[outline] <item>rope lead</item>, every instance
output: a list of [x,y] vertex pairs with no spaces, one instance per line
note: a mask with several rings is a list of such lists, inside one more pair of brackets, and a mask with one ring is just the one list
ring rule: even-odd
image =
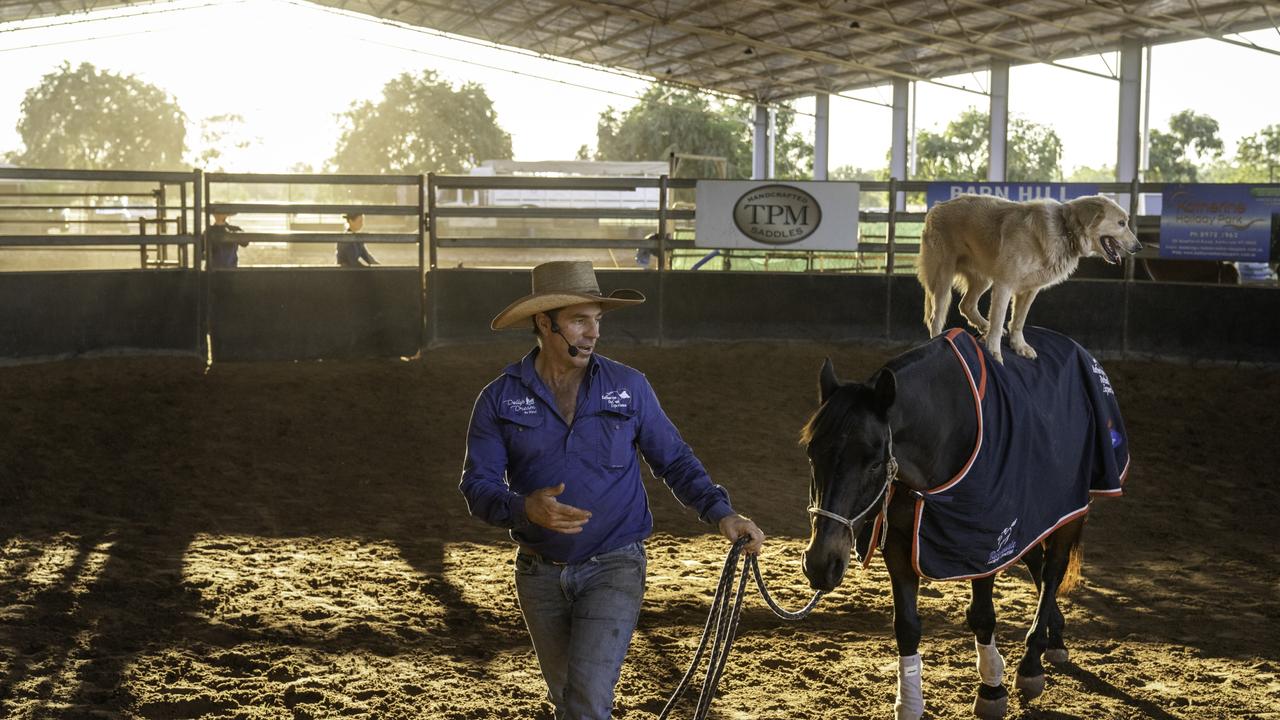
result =
[[757,556],[748,554],[743,561],[742,575],[738,579],[736,595],[731,590],[737,571],[737,561],[749,539],[746,535],[735,541],[726,558],[717,589],[698,647],[688,669],[660,714],[658,720],[666,720],[676,703],[686,690],[707,646],[714,629],[714,637],[700,696],[692,720],[705,720],[728,660],[731,647],[736,637],[749,569],[754,576],[756,584],[767,605],[778,617],[788,620],[799,620],[810,614],[824,593],[819,590],[803,609],[793,612],[783,609],[772,598],[762,577]]

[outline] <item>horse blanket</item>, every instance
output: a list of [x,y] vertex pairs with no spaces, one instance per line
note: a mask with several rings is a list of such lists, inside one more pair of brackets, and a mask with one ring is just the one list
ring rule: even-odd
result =
[[[1127,436],[1110,380],[1097,360],[1070,338],[1045,329],[1027,327],[1023,334],[1039,356],[1032,361],[1006,351],[1004,365],[993,361],[986,348],[962,329],[952,329],[932,342],[946,343],[963,368],[979,428],[969,460],[949,481],[916,496],[912,557],[917,574],[935,580],[971,579],[996,573],[1013,563],[1060,526],[1088,512],[1092,495],[1120,496],[1129,465]],[[875,547],[884,520],[883,513],[874,523],[867,549]],[[889,492],[913,492],[895,486]],[[871,552],[859,553],[869,561]]]

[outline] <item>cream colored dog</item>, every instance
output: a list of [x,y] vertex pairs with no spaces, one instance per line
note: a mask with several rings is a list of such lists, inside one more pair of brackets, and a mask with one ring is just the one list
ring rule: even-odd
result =
[[[1010,347],[1021,356],[1034,359],[1037,354],[1026,342],[1022,332],[1030,306],[1041,289],[1060,283],[1074,272],[1082,256],[1101,256],[1112,265],[1120,262],[1120,251],[1135,253],[1142,247],[1129,224],[1128,213],[1111,199],[1096,195],[1060,203],[1050,200],[1016,202],[992,196],[964,195],[935,205],[926,215],[918,262],[918,276],[925,293],[924,320],[932,338],[942,333],[950,307],[952,286],[961,291],[960,311],[972,326],[983,334],[990,353],[1002,363],[1001,338],[1009,302],[1014,303],[1008,330]],[[990,287],[990,323],[978,310],[978,299]]]

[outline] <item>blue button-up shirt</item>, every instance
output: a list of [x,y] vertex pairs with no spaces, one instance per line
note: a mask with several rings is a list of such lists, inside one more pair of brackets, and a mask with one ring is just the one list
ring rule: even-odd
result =
[[209,245],[209,263],[211,267],[226,268],[233,268],[238,266],[238,248],[243,244],[234,238],[234,234],[243,231],[239,226],[227,224],[223,225],[210,225],[206,231],[206,238]]
[[[712,482],[704,468],[663,411],[645,375],[626,365],[592,354],[581,386],[573,422],[562,419],[553,396],[535,371],[536,348],[521,360],[511,365],[481,392],[473,409],[460,488],[472,514],[491,524],[511,529],[511,538],[521,545],[554,561],[577,562],[649,537],[652,530],[652,517],[640,475],[637,447],[655,476],[662,478],[680,502],[696,510],[704,521],[715,523],[733,513],[726,490]],[[524,511],[524,497],[536,490],[561,484],[566,486],[558,501],[593,513],[579,534],[563,534],[529,523]]]

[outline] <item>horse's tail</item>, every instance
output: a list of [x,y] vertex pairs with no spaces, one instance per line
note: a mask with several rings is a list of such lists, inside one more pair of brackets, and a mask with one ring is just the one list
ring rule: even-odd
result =
[[1078,537],[1076,541],[1071,547],[1068,561],[1062,581],[1059,585],[1058,590],[1059,596],[1065,596],[1075,589],[1083,578],[1082,570],[1083,562],[1083,546]]

